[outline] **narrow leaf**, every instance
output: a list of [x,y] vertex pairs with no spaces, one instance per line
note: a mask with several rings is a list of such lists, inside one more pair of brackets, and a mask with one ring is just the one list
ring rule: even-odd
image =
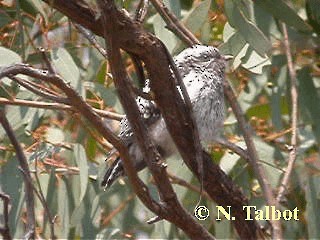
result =
[[254,3],[259,5],[264,8],[269,12],[276,18],[297,29],[298,30],[305,32],[309,32],[311,30],[309,25],[297,14],[295,10],[294,10],[290,7],[282,0],[261,0],[257,1],[254,1]]
[[80,189],[80,193],[79,202],[81,203],[82,200],[85,195],[88,183],[88,166],[86,154],[84,149],[82,145],[78,144],[75,144],[73,150],[74,148],[74,157],[77,164],[79,168],[80,174],[80,184],[79,182]]

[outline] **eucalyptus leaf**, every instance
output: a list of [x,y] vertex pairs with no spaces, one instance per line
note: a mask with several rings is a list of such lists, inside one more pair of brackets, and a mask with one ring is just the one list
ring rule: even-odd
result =
[[225,3],[226,14],[227,14],[230,25],[241,33],[242,36],[250,45],[261,57],[265,57],[266,54],[268,54],[271,48],[271,43],[259,28],[246,16],[245,12],[241,10],[237,4],[232,0],[226,0]]
[[309,176],[307,184],[305,189],[306,193],[306,200],[307,204],[306,211],[306,215],[308,223],[307,225],[308,231],[308,235],[310,239],[319,239],[320,237],[320,230],[319,226],[320,218],[319,211],[320,213],[320,179],[319,177],[315,175],[310,175],[312,176]]
[[310,24],[317,33],[319,36],[320,34],[320,0],[306,0],[306,10],[308,18]]
[[53,127],[51,127],[47,129],[46,133],[46,137],[47,141],[53,144],[58,144],[64,142],[65,138],[63,131],[59,128]]
[[73,148],[74,152],[74,157],[80,172],[80,184],[79,182],[80,190],[80,196],[78,201],[81,203],[85,195],[87,189],[88,181],[88,164],[87,160],[86,153],[82,145],[78,144],[75,144]]
[[51,51],[51,59],[53,64],[57,71],[62,77],[66,83],[71,85],[81,96],[84,96],[83,88],[82,88],[80,80],[80,72],[72,57],[65,48],[58,48]]
[[[3,67],[9,66],[13,64],[20,63],[22,62],[22,59],[20,55],[19,55],[15,52],[7,48],[0,46],[0,69]],[[11,81],[11,80],[5,77],[6,78],[1,79],[1,83],[2,82],[7,85],[9,85]],[[19,73],[18,77],[22,76]]]
[[195,33],[199,30],[206,20],[207,18],[208,12],[210,8],[211,2],[211,0],[205,0],[200,3],[185,16],[182,21],[185,25],[191,32]]
[[286,2],[282,0],[260,0],[258,1],[254,1],[255,4],[259,5],[265,9],[269,12],[276,18],[295,28],[300,31],[305,32],[310,32],[311,28],[310,27],[292,8],[288,6]]
[[306,68],[302,68],[298,73],[297,76],[299,83],[298,87],[299,91],[300,98],[299,98],[304,111],[306,111],[311,119],[312,125],[312,127],[318,143],[320,143],[320,128],[319,124],[320,118],[320,107],[319,103],[320,101],[320,97],[319,93],[315,87],[313,80],[310,73],[310,69]]
[[70,212],[68,195],[66,183],[63,179],[62,181],[59,181],[59,187],[57,188],[58,196],[58,215],[60,224],[59,225],[59,231],[60,229],[59,236],[62,238],[67,239],[69,234],[70,228]]

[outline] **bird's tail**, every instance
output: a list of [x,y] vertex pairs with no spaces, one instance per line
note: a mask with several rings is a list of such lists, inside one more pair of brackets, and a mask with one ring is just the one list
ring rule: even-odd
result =
[[125,174],[124,170],[120,157],[119,157],[115,159],[115,160],[112,164],[107,170],[103,178],[103,181],[101,182],[101,186],[105,188],[103,189],[105,190],[111,186],[115,180],[117,180],[119,177],[124,175]]

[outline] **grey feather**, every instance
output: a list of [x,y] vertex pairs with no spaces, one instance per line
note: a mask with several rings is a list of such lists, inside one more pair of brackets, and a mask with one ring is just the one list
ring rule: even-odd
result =
[[[203,145],[213,142],[218,136],[223,125],[224,115],[224,106],[223,83],[225,76],[225,57],[219,53],[218,49],[210,46],[197,45],[186,49],[174,58],[175,63],[185,85],[191,101],[194,114],[199,133],[200,140]],[[142,118],[149,131],[150,136],[163,158],[166,158],[176,152],[176,148],[166,127],[165,121],[161,115],[159,110],[154,102],[140,97],[135,98]],[[139,147],[129,123],[125,116],[120,123],[120,131],[119,136],[124,142],[129,150],[130,157],[133,159],[135,167],[138,171],[146,167],[146,165]],[[107,188],[119,177],[125,175],[120,158],[117,158],[107,171],[101,185]],[[147,79],[143,92],[150,93],[149,81]]]

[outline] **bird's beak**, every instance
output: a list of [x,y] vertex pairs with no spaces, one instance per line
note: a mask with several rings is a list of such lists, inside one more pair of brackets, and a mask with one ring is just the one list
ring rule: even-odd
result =
[[225,61],[229,61],[235,57],[232,55],[224,55],[224,57]]

